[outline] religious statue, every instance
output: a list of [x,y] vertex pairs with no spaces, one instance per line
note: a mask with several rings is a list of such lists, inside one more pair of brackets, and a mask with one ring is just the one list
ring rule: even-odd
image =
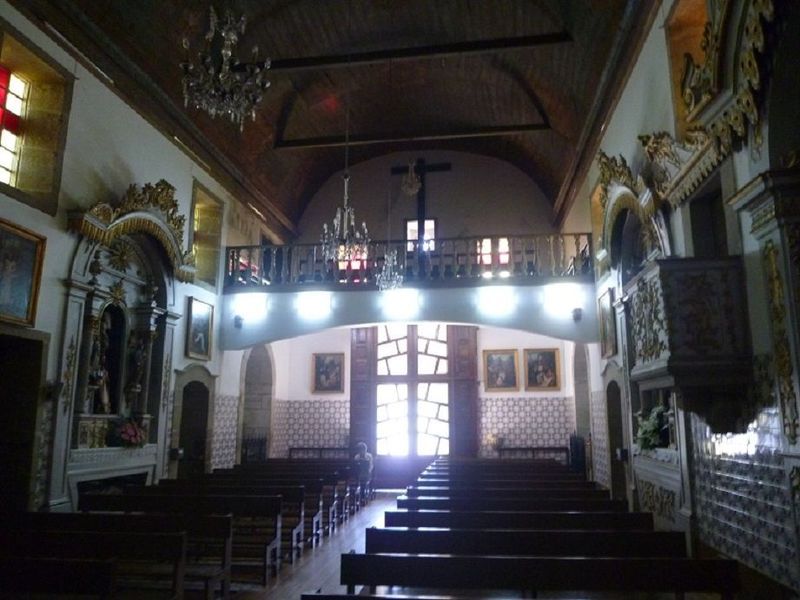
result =
[[110,334],[112,326],[111,317],[108,312],[104,312],[101,321],[99,329],[94,337],[90,361],[89,384],[94,390],[94,400],[92,409],[94,413],[111,414],[111,405],[109,387],[108,354]]

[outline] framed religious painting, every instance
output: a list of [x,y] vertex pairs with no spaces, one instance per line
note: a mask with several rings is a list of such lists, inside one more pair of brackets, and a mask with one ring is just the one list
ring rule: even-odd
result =
[[46,239],[26,229],[0,218],[0,320],[17,325],[34,326]]
[[545,349],[524,349],[525,375],[525,391],[540,391],[559,390],[561,386],[559,351],[557,348],[549,348]]
[[608,288],[598,299],[598,317],[600,332],[602,358],[608,358],[617,354],[616,325],[616,320],[613,306],[614,298],[614,288]]
[[190,296],[189,300],[187,333],[186,336],[186,357],[204,360],[208,360],[211,358],[210,351],[212,341],[213,321],[213,313],[214,307],[210,304]]
[[313,380],[312,385],[312,391],[315,393],[340,393],[344,391],[344,353],[314,353],[312,360],[312,376]]
[[484,387],[486,392],[509,391],[515,391],[519,389],[518,374],[518,351],[515,349],[503,349],[499,350],[483,350],[484,374]]

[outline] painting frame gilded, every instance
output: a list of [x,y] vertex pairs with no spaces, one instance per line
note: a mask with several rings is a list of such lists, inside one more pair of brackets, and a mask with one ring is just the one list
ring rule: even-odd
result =
[[484,349],[483,356],[484,388],[486,392],[519,391],[518,349]]
[[46,247],[46,238],[32,231],[4,219],[0,219],[0,321],[12,324],[33,327],[35,323],[43,263]]
[[211,354],[213,326],[214,306],[195,297],[189,297],[185,353],[187,357],[202,360],[210,360]]
[[312,358],[312,392],[316,394],[337,393],[344,393],[345,366],[345,353],[313,353]]
[[598,297],[598,322],[600,331],[601,347],[601,357],[605,359],[609,358],[617,354],[617,346],[616,325],[615,312],[613,307],[614,301],[614,288],[610,287]]
[[562,386],[561,376],[560,353],[559,348],[524,349],[525,381],[525,391],[559,391]]

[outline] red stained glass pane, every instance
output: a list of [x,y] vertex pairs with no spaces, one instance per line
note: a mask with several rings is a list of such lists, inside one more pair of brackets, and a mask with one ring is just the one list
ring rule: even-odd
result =
[[4,90],[8,87],[11,73],[9,69],[1,65],[0,66],[0,87],[4,89]]
[[0,107],[5,107],[5,102],[7,94],[7,89],[5,88],[0,88]]
[[0,131],[3,127],[3,121],[6,110],[1,106],[0,107]]
[[19,116],[9,111],[5,111],[2,122],[3,128],[9,130],[12,134],[18,135],[20,126],[20,120]]

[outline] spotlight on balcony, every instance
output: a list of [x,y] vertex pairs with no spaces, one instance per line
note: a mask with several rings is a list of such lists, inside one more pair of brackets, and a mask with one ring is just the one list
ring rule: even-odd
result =
[[571,316],[577,323],[582,317],[583,307],[585,303],[585,294],[583,289],[580,285],[572,283],[558,283],[545,286],[543,294],[544,296],[544,309],[546,313],[555,318],[568,318]]
[[298,315],[301,319],[314,321],[321,320],[329,316],[332,311],[332,296],[331,292],[321,291],[310,291],[308,292],[300,292],[295,301],[295,307]]
[[399,288],[381,292],[380,297],[381,307],[385,317],[392,320],[399,320],[410,319],[416,316],[420,307],[420,296],[418,290],[411,288]]
[[234,317],[234,327],[241,329],[244,323],[253,324],[263,321],[267,316],[269,305],[269,298],[266,294],[260,293],[241,293],[233,296],[232,303],[232,310]]
[[510,315],[515,311],[517,304],[517,294],[515,288],[508,286],[492,286],[477,289],[477,306],[479,311],[489,317],[504,317]]

